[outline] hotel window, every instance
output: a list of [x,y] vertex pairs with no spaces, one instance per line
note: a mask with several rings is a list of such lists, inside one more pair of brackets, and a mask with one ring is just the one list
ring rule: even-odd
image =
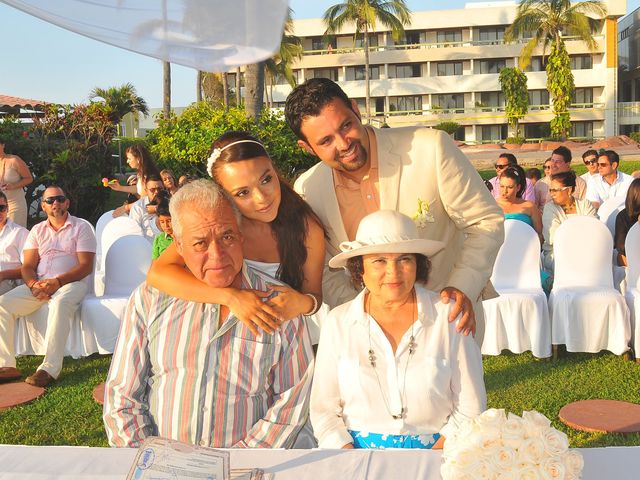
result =
[[480,27],[479,30],[479,41],[485,43],[492,44],[496,44],[501,43],[504,37],[505,27]]
[[[359,80],[365,80],[365,66],[357,66],[355,67],[347,67],[346,72],[346,81]],[[370,80],[378,80],[380,77],[380,66],[374,65],[375,66],[370,66],[369,71]]]
[[548,90],[531,90],[528,92],[529,96],[529,110],[540,110],[548,108],[549,104],[549,94]]
[[420,32],[418,31],[405,31],[403,38],[398,42],[398,44],[403,45],[415,45],[420,43]]
[[480,127],[480,139],[483,141],[488,141],[486,140],[495,141],[504,140],[507,136],[507,125],[484,125]]
[[463,64],[460,60],[459,62],[438,62],[436,71],[438,76],[463,75]]
[[[288,85],[289,83],[285,76],[279,73],[276,77],[275,84],[278,85]],[[292,70],[292,75],[296,85],[299,83],[299,70]]]
[[317,68],[315,69],[311,69],[307,72],[311,73],[309,78],[326,78],[334,81],[338,81],[338,68]]
[[433,95],[433,103],[436,108],[449,110],[454,109],[457,111],[455,113],[464,113],[464,94],[442,94],[438,95]]
[[502,107],[505,105],[504,96],[502,92],[480,92],[480,107]]
[[448,43],[462,42],[462,30],[446,30],[444,31],[437,31],[437,43],[441,44]]
[[391,112],[411,112],[408,114],[414,114],[418,115],[422,113],[422,96],[398,96],[396,97],[389,97],[389,108]]
[[400,65],[389,65],[389,74],[390,78],[406,78],[421,77],[421,64],[402,64]]
[[547,59],[545,56],[544,62],[542,57],[538,56],[536,57],[532,57],[530,63],[530,64],[525,70],[526,72],[530,72],[545,71],[546,67]]
[[590,55],[578,55],[570,57],[571,70],[592,69],[593,67],[593,57]]
[[334,36],[329,42],[323,37],[312,37],[312,46],[311,50],[327,50],[330,45],[334,49],[336,48],[337,42]]
[[572,122],[570,136],[573,137],[589,138],[593,138],[593,122]]
[[[376,34],[370,34],[369,37],[369,44],[370,48],[379,46],[378,38],[378,35]],[[356,48],[364,48],[364,35],[362,34],[356,38],[355,45]]]
[[586,105],[579,105],[573,108],[585,108],[593,104],[593,88],[575,88],[572,98],[572,104],[588,104]]
[[502,69],[506,67],[506,59],[490,59],[488,60],[479,60],[475,62],[476,68],[476,73],[485,74],[492,74],[499,73]]

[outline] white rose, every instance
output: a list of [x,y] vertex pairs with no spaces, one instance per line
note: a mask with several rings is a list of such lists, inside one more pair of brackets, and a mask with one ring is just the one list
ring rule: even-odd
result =
[[522,419],[516,415],[509,413],[508,417],[502,428],[502,437],[504,444],[514,449],[519,447],[525,437],[525,425]]
[[544,460],[542,464],[542,471],[545,479],[551,480],[560,479],[564,480],[565,476],[565,467],[563,462],[560,458],[556,457],[552,457]]
[[479,426],[484,429],[486,427],[491,426],[495,428],[501,428],[502,425],[507,419],[504,409],[489,409],[482,413],[482,414],[475,418],[475,423]]
[[492,426],[488,426],[483,429],[481,437],[480,448],[484,451],[493,451],[503,445],[501,432],[499,429]]
[[559,456],[565,454],[568,450],[568,440],[566,434],[557,430],[554,428],[550,428],[543,432],[542,439],[545,445],[545,449],[547,453],[551,456]]
[[497,475],[497,472],[495,468],[492,463],[485,459],[484,459],[479,462],[476,468],[474,473],[474,477],[478,480],[494,480]]
[[495,477],[495,480],[519,480],[518,472],[511,469],[505,469],[507,470],[503,470],[499,471]]
[[531,423],[540,427],[551,427],[551,421],[544,415],[536,411],[524,411],[522,415],[523,420],[529,423]]
[[518,480],[542,480],[541,474],[539,472],[539,468],[531,465],[520,465],[517,471],[517,476]]
[[518,460],[523,463],[530,463],[536,465],[540,464],[545,455],[545,446],[543,441],[538,438],[529,438],[524,440],[518,448]]
[[572,476],[574,478],[580,478],[584,465],[584,460],[582,454],[575,450],[570,450],[564,456],[564,463],[566,470],[568,476]]
[[510,447],[505,445],[505,446],[500,447],[492,454],[490,458],[493,465],[497,468],[499,472],[505,471],[511,469],[516,463],[516,450]]

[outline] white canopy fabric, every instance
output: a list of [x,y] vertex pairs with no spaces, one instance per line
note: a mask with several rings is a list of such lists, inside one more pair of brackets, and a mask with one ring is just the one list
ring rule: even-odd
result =
[[287,0],[0,0],[1,2],[68,30],[99,41],[162,60],[204,71],[227,71],[237,66],[251,64],[270,57],[279,47],[288,5]]

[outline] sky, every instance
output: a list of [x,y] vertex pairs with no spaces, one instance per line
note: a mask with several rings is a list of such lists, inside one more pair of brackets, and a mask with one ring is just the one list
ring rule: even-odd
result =
[[[0,1],[0,16],[3,40],[0,44],[0,94],[33,99],[56,103],[87,103],[89,92],[96,87],[106,88],[131,82],[150,108],[159,108],[162,104],[162,63],[158,60],[92,40],[47,23],[4,4]],[[172,107],[186,106],[195,101],[196,91],[196,70],[172,64]],[[290,5],[294,12],[294,18],[320,18],[326,9],[341,0],[290,0]],[[412,11],[463,8],[466,2],[462,0],[452,0],[445,2],[434,0],[408,0],[407,4]],[[640,0],[627,0],[627,11],[631,12],[640,5]]]

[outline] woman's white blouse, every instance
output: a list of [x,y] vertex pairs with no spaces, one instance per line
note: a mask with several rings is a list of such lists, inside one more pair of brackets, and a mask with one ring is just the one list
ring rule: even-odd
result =
[[[392,434],[430,434],[439,432],[446,437],[451,435],[462,420],[476,416],[486,409],[486,398],[480,349],[471,336],[467,337],[455,332],[456,322],[448,323],[450,307],[454,304],[441,304],[439,295],[416,284],[418,307],[418,320],[412,325],[416,350],[409,360],[406,372],[406,398],[402,402],[401,395],[405,390],[405,366],[409,355],[408,346],[412,328],[407,329],[394,355],[390,344],[378,324],[364,312],[364,290],[353,300],[332,310],[323,324],[317,355],[311,398],[310,413],[312,426],[321,448],[339,448],[354,441],[347,430]],[[369,361],[369,338],[376,357],[376,368],[380,383]],[[391,414],[399,413],[403,406],[407,409],[404,418],[394,420]]]

